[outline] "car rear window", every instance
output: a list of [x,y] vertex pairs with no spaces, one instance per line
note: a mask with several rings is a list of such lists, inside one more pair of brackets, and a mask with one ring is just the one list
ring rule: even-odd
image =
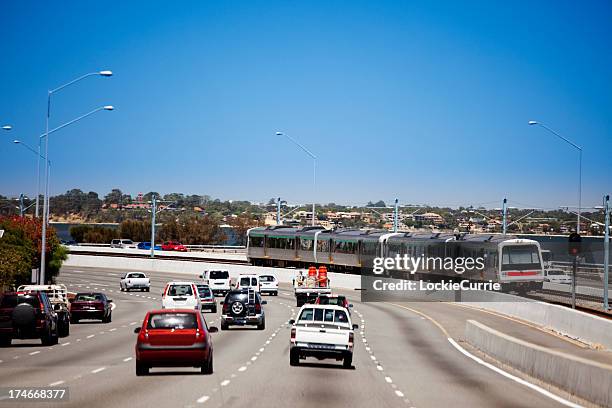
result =
[[263,282],[274,282],[274,278],[273,276],[263,275],[261,276],[260,277],[260,281]]
[[227,271],[210,271],[210,274],[209,272],[210,279],[228,279],[229,277],[229,272]]
[[140,273],[133,273],[127,277],[132,278],[145,278],[146,276],[144,274]]
[[298,320],[302,320],[311,321],[313,320],[313,316],[314,314],[313,309],[309,308],[307,308],[302,311]]
[[209,287],[200,287],[199,285],[198,289],[199,295],[202,297],[210,297],[212,296],[211,289],[210,291]]
[[307,308],[302,311],[298,320],[315,321],[319,321],[329,323],[348,323],[348,317],[345,311],[341,310],[329,309],[315,309]]
[[154,314],[150,315],[147,325],[147,329],[194,329],[198,328],[196,315],[192,313],[161,313],[159,314]]
[[17,295],[4,295],[0,300],[0,308],[14,308],[17,304]]
[[193,296],[193,293],[192,286],[187,284],[181,284],[179,285],[171,285],[168,290],[167,294],[170,296]]
[[74,300],[77,301],[103,301],[103,299],[102,295],[98,294],[77,294]]
[[247,299],[247,294],[245,293],[235,293],[233,294],[228,294],[227,298],[227,302],[239,301],[243,301]]

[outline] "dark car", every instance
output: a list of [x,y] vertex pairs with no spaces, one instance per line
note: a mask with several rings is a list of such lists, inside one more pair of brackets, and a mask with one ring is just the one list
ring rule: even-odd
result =
[[196,284],[201,301],[202,310],[209,310],[213,313],[217,313],[217,302],[215,297],[212,291],[208,285],[202,284]]
[[148,312],[141,327],[136,328],[134,332],[138,334],[135,350],[136,356],[136,376],[147,375],[151,367],[199,367],[202,374],[213,374],[213,348],[210,334],[219,331],[216,327],[208,327],[200,312],[196,310],[178,309],[162,309]]
[[6,346],[10,345],[13,339],[31,339],[40,338],[43,345],[52,345],[57,344],[59,335],[58,330],[57,315],[54,311],[47,294],[41,291],[31,291],[25,293],[7,292],[3,293],[0,298],[0,346]]
[[231,291],[226,295],[225,300],[221,303],[223,304],[221,322],[221,330],[227,330],[231,325],[248,326],[246,325],[257,326],[258,330],[265,330],[265,314],[262,306],[268,302],[262,300],[259,293],[251,289],[240,289]]
[[[149,250],[151,249],[151,242],[140,242],[136,245],[138,249]],[[157,250],[162,250],[162,247],[159,245],[155,245],[154,249]]]
[[112,318],[112,300],[108,299],[104,293],[94,292],[89,292],[85,293],[77,293],[70,303],[71,323],[77,323],[82,319],[98,319],[105,323],[111,322]]

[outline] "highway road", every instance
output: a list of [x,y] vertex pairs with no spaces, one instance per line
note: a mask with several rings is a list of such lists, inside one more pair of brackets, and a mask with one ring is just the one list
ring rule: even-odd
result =
[[[159,307],[163,284],[172,279],[186,280],[185,274],[151,273],[151,292],[119,292],[120,270],[64,267],[58,279],[72,291],[104,291],[116,304],[111,323],[84,323],[71,326],[71,335],[53,347],[44,347],[36,340],[13,341],[13,346],[0,349],[0,384],[4,387],[68,387],[70,400],[58,404],[39,403],[35,406],[90,407],[142,407],[149,406],[198,407],[311,407],[315,406],[336,407],[543,407],[564,406],[558,400],[523,384],[520,379],[507,377],[471,357],[477,354],[461,341],[466,319],[475,319],[494,328],[560,349],[576,347],[567,341],[503,317],[455,305],[410,303],[396,305],[383,303],[360,303],[358,291],[345,291],[354,305],[353,319],[359,326],[352,369],[343,369],[340,362],[310,359],[296,368],[289,365],[289,327],[287,322],[297,311],[290,287],[282,286],[278,297],[266,297],[266,330],[242,329],[223,331],[213,334],[215,368],[213,375],[200,375],[199,370],[188,368],[155,368],[148,377],[136,377],[134,359],[135,327],[139,326],[147,310]],[[206,313],[209,326],[219,326],[220,314]],[[553,394],[568,399],[561,391],[552,389]],[[6,406],[32,406],[11,403]]]

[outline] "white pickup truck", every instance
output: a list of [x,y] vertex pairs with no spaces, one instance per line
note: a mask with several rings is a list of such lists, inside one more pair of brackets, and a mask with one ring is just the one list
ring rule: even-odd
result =
[[133,289],[139,289],[142,291],[150,292],[150,280],[144,273],[140,272],[129,272],[122,276],[120,283],[120,291],[129,291]]
[[319,295],[327,294],[331,294],[331,288],[328,280],[326,286],[321,286],[319,282],[314,278],[305,276],[300,272],[293,280],[294,292],[296,300],[296,306],[299,307],[307,303],[313,303]]
[[350,316],[345,308],[339,306],[310,304],[302,306],[299,312],[297,320],[289,320],[292,325],[290,343],[290,365],[294,366],[299,365],[301,359],[308,357],[314,357],[320,360],[327,359],[343,360],[343,368],[352,368],[354,337],[354,331],[358,326],[352,324]]

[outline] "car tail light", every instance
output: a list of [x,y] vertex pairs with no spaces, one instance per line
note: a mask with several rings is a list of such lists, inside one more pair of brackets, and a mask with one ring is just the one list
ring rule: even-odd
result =
[[296,334],[296,328],[294,327],[292,328],[291,329],[291,342],[295,342]]
[[225,302],[223,305],[223,313],[227,313],[229,310],[229,303]]
[[261,305],[260,303],[256,303],[255,306],[255,312],[257,313],[261,313]]
[[350,333],[349,334],[349,339],[348,343],[350,349],[351,348],[353,347],[354,339],[354,333],[352,332]]

